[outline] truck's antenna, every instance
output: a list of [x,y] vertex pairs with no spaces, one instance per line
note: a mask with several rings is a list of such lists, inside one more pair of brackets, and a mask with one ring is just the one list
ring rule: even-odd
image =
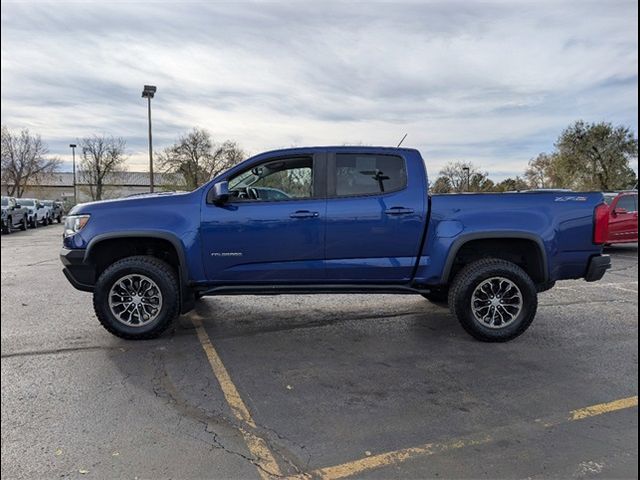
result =
[[398,143],[397,148],[401,146],[401,145],[404,141],[406,138],[408,134],[409,133],[405,133],[405,134],[402,138],[400,142]]

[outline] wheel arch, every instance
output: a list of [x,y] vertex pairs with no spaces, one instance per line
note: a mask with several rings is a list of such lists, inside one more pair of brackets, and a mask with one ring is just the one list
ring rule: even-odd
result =
[[148,239],[165,241],[170,243],[174,250],[179,262],[178,272],[187,280],[188,274],[186,261],[186,257],[183,246],[179,239],[173,234],[166,232],[144,231],[129,231],[125,232],[114,232],[97,235],[91,239],[86,248],[84,258],[84,263],[94,263],[97,247],[105,242],[124,239],[129,240],[135,239],[142,240]]
[[[493,244],[497,245],[501,242],[507,242],[511,240],[518,240],[518,248],[513,248],[504,255],[495,255],[496,258],[508,259],[508,254],[516,253],[522,246],[527,244],[535,247],[532,251],[528,253],[530,258],[534,259],[535,265],[529,265],[530,268],[525,268],[525,271],[534,279],[535,283],[543,283],[549,281],[549,270],[547,254],[543,241],[539,236],[532,233],[513,231],[493,231],[489,232],[481,232],[471,233],[458,237],[450,246],[441,277],[441,284],[449,284],[453,276],[451,275],[456,273],[456,261],[465,248],[474,245],[489,245]],[[480,254],[477,258],[483,258]]]
[[168,232],[148,231],[138,231],[113,232],[97,235],[88,243],[84,256],[84,263],[96,266],[96,279],[101,272],[98,258],[102,249],[109,245],[116,246],[122,243],[130,244],[126,253],[113,255],[109,260],[113,261],[134,254],[140,254],[139,248],[147,243],[154,250],[161,246],[170,245],[169,258],[164,258],[155,252],[150,254],[166,261],[175,268],[180,289],[181,309],[183,314],[190,309],[193,303],[192,294],[189,288],[189,277],[186,254],[182,243],[177,236]]

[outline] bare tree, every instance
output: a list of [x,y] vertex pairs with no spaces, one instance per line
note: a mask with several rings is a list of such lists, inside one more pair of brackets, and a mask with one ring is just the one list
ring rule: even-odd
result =
[[432,193],[442,194],[443,193],[451,193],[453,190],[450,179],[446,177],[442,176],[436,179],[436,181],[431,184],[429,190]]
[[126,144],[124,138],[101,135],[103,136],[92,135],[92,136],[83,138],[80,142],[82,157],[79,167],[79,175],[82,180],[86,182],[90,195],[93,200],[102,200],[104,192],[105,181],[109,175],[116,171],[124,169],[124,164],[126,160],[125,150]]
[[21,197],[27,185],[42,178],[56,171],[61,163],[60,159],[55,157],[45,158],[49,151],[39,135],[30,133],[28,129],[24,129],[17,133],[13,132],[3,125],[1,129],[1,160],[2,180],[7,186],[7,195]]
[[195,127],[193,130],[181,136],[175,144],[168,147],[158,155],[160,166],[168,172],[180,174],[184,179],[186,188],[194,189],[220,173],[243,160],[246,156],[235,142],[226,141],[218,145],[207,130]]
[[488,177],[488,173],[480,170],[471,163],[467,162],[450,162],[439,172],[440,178],[437,179],[434,185],[439,191],[462,192],[467,191],[467,182],[469,187],[469,191],[478,192],[491,191],[495,185]]
[[558,176],[557,165],[558,157],[556,153],[549,154],[541,153],[535,158],[530,160],[524,174],[526,180],[531,188],[557,188],[562,186],[562,182]]
[[529,190],[529,184],[525,180],[518,176],[514,178],[509,177],[503,180],[495,185],[494,190],[498,192],[513,192],[525,190]]

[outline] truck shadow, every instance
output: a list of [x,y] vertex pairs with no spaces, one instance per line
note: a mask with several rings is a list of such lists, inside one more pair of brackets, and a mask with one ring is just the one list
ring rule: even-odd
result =
[[[566,411],[581,405],[601,401],[594,392],[608,390],[612,398],[629,393],[617,387],[619,378],[632,378],[637,372],[634,361],[636,336],[623,334],[623,326],[602,331],[600,313],[587,306],[576,316],[541,312],[533,326],[524,336],[505,344],[488,344],[475,341],[465,333],[447,309],[437,307],[418,297],[396,296],[351,296],[348,303],[346,297],[268,296],[262,297],[214,297],[198,302],[195,312],[180,317],[173,332],[125,353],[111,352],[113,364],[121,370],[128,384],[160,402],[166,402],[182,420],[179,434],[198,435],[201,440],[214,443],[217,435],[233,434],[240,427],[231,413],[194,331],[193,318],[201,322],[230,376],[258,424],[258,431],[294,465],[314,465],[315,454],[323,458],[321,465],[344,458],[357,458],[365,450],[385,451],[498,426]],[[621,347],[620,367],[614,372],[606,372],[605,353],[613,340]],[[142,414],[152,419],[154,409],[147,408]],[[582,333],[576,341],[576,328]]]
[[[222,339],[307,329],[317,329],[331,326],[336,327],[355,322],[363,324],[403,322],[420,329],[426,328],[433,332],[448,335],[460,329],[457,322],[448,309],[436,306],[419,297],[402,296],[404,301],[394,301],[392,306],[360,304],[360,308],[355,309],[340,301],[338,308],[328,295],[325,302],[317,296],[305,298],[302,302],[296,297],[272,303],[273,296],[254,297],[250,305],[242,302],[237,303],[237,299],[243,297],[208,297],[197,303],[194,314],[202,320],[211,337],[217,339]],[[187,314],[179,318],[176,334],[184,330],[192,329],[191,315]],[[311,302],[315,303],[313,309],[306,306]],[[322,308],[324,302],[328,308]]]
[[636,254],[637,256],[638,250],[638,243],[632,243],[630,244],[621,244],[606,246],[604,249],[604,253],[613,255],[618,254]]

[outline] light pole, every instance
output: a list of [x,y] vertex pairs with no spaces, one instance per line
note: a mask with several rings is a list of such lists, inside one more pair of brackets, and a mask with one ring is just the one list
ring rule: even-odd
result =
[[75,152],[75,148],[78,146],[75,144],[71,144],[68,146],[72,149],[73,167],[73,189],[74,207],[77,203],[76,182],[76,171]]
[[149,150],[149,160],[150,182],[150,192],[154,193],[154,175],[153,164],[152,141],[152,135],[151,112],[151,101],[158,87],[150,85],[145,85],[142,94],[142,98],[147,98],[148,102],[148,128]]
[[463,167],[463,171],[465,172],[466,180],[466,191],[469,192],[470,190],[470,168],[468,167]]

